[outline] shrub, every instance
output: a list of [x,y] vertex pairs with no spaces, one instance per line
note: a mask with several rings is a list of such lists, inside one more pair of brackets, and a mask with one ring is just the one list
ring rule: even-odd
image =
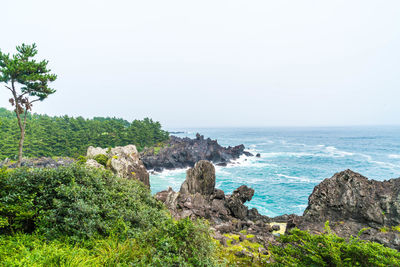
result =
[[109,159],[106,155],[102,154],[99,154],[95,156],[94,157],[93,159],[97,161],[97,162],[105,167],[107,166],[107,162]]
[[279,237],[279,241],[283,244],[269,247],[272,254],[272,258],[276,264],[281,264],[287,266],[400,266],[400,253],[396,250],[385,247],[380,244],[361,240],[357,237],[352,237],[347,241],[343,238],[331,233],[328,223],[325,228],[325,233],[318,235],[312,235],[306,231],[302,231],[296,228],[291,231],[289,235],[283,235]]
[[87,158],[84,156],[79,156],[77,159],[77,164],[81,164],[82,165],[86,163],[87,162]]
[[199,220],[194,222],[188,218],[177,221],[170,219],[168,222],[161,225],[150,234],[142,239],[151,247],[151,260],[147,262],[159,266],[207,266],[214,265],[214,260],[213,258],[215,247],[214,243],[210,235],[210,231],[208,225]]
[[116,177],[110,171],[90,168],[78,164],[54,169],[35,169],[21,168],[10,171],[0,171],[0,266],[130,266],[134,265],[167,266],[205,266],[214,265],[214,245],[210,236],[208,225],[201,221],[193,222],[189,219],[177,221],[173,220],[163,205],[152,197],[148,188],[138,181]]
[[0,197],[0,218],[7,219],[8,225],[0,229],[0,233],[20,231],[29,233],[36,230],[50,239],[56,238],[66,235],[76,239],[89,238],[99,235],[106,236],[111,234],[133,236],[137,233],[151,228],[161,223],[168,218],[160,203],[153,198],[147,188],[140,182],[117,177],[110,172],[78,165],[53,169],[28,169],[24,168],[18,169],[3,176],[1,180]]

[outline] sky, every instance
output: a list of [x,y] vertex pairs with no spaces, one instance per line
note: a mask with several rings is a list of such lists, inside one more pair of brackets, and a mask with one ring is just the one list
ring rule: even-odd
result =
[[[15,45],[36,43],[39,51],[38,58],[49,60],[49,66],[59,77],[51,86],[58,91],[43,102],[35,103],[33,110],[38,113],[89,117],[98,116],[115,116],[130,120],[151,117],[167,128],[204,127],[324,126],[375,125],[400,125],[400,1],[340,0],[331,1],[309,0],[242,1],[230,0],[211,1],[169,0],[123,1],[119,0],[107,1],[2,0],[0,47],[2,52],[15,53]],[[0,84],[0,107],[10,108],[8,91]]]

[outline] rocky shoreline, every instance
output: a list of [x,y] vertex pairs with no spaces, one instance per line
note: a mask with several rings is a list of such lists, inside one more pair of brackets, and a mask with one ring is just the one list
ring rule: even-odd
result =
[[[236,234],[242,239],[249,238],[253,241],[263,244],[265,248],[276,241],[274,233],[278,230],[289,232],[294,227],[316,234],[322,233],[328,220],[332,232],[341,237],[359,236],[362,240],[368,240],[380,243],[388,247],[400,250],[400,178],[383,181],[369,180],[365,177],[350,170],[339,172],[332,177],[324,180],[317,186],[309,197],[308,205],[302,216],[293,214],[280,216],[272,218],[259,214],[256,208],[248,209],[244,204],[252,199],[254,193],[253,189],[243,185],[238,188],[230,195],[226,195],[222,190],[215,188],[216,175],[213,163],[217,164],[226,163],[246,153],[243,145],[225,148],[219,145],[215,140],[207,139],[198,134],[196,139],[171,137],[169,145],[157,153],[146,151],[142,155],[138,153],[135,146],[117,147],[112,149],[88,148],[86,165],[91,167],[106,168],[121,176],[142,181],[146,186],[150,186],[148,170],[152,167],[162,169],[190,167],[187,171],[186,179],[177,193],[170,188],[156,194],[155,197],[166,205],[173,217],[179,219],[188,217],[193,219],[202,218],[209,221],[217,239],[223,244],[226,244],[226,234]],[[21,166],[55,168],[61,166],[66,166],[75,163],[73,158],[51,158],[24,159]],[[105,165],[99,164],[95,159],[97,155],[105,155]],[[4,161],[1,165],[14,168],[15,163]],[[249,235],[244,237],[243,230]]]
[[205,139],[204,136],[197,133],[195,139],[187,138],[188,137],[182,138],[174,136],[170,136],[170,139],[161,147],[157,148],[149,148],[140,153],[140,157],[147,169],[159,172],[165,169],[175,169],[193,167],[199,160],[207,160],[219,166],[225,166],[233,160],[237,159],[242,155],[253,156],[250,152],[246,151],[243,144],[232,147],[224,147],[218,144],[217,140]]
[[243,240],[243,231],[251,235],[252,241],[264,244],[265,248],[276,243],[274,231],[279,230],[278,222],[287,224],[286,233],[295,227],[316,234],[322,233],[326,222],[329,221],[332,232],[341,237],[347,238],[359,235],[361,239],[377,242],[389,247],[399,250],[400,246],[400,178],[381,182],[367,179],[361,175],[350,170],[340,172],[320,183],[309,197],[309,203],[302,216],[292,214],[271,218],[259,214],[257,209],[249,209],[243,204],[251,199],[255,191],[243,184],[230,195],[226,195],[222,190],[215,188],[215,170],[213,165],[206,161],[199,161],[194,167],[188,170],[186,180],[182,185],[179,192],[174,192],[171,188],[156,194],[156,198],[165,204],[175,218],[180,219],[188,217],[193,218],[203,218],[208,220],[214,230],[216,239],[220,240],[221,244],[226,244],[226,233],[239,235]]

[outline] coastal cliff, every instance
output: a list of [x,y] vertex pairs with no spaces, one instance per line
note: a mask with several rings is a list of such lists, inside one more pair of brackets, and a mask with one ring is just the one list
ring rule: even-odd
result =
[[207,160],[212,162],[217,165],[226,166],[226,164],[238,158],[242,155],[252,156],[252,154],[244,150],[245,149],[244,145],[239,145],[232,147],[222,147],[216,140],[212,140],[209,138],[205,139],[204,136],[197,133],[195,139],[186,138],[182,138],[174,136],[170,136],[170,139],[162,146],[145,149],[140,155],[141,159],[148,170],[153,170],[159,172],[165,169],[172,169],[192,167],[200,160]]
[[308,205],[302,216],[291,215],[288,222],[288,230],[295,227],[315,233],[319,233],[323,231],[325,222],[329,221],[332,231],[341,237],[357,236],[361,230],[360,238],[366,240],[374,241],[399,250],[400,248],[400,178],[383,181],[370,180],[358,173],[348,170],[337,173],[332,177],[324,180],[314,188],[313,192],[309,197]]

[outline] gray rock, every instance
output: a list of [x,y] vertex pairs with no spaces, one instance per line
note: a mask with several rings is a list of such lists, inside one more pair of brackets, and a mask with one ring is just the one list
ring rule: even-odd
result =
[[87,165],[96,166],[91,159],[97,155],[101,154],[105,155],[109,158],[110,162],[110,169],[116,174],[121,177],[136,179],[140,181],[150,188],[149,175],[143,163],[140,159],[136,146],[132,145],[128,145],[123,147],[115,147],[110,150],[108,149],[89,147],[87,153],[87,158],[89,158]]
[[367,178],[350,170],[346,170],[335,174],[332,178],[326,179],[314,188],[313,192],[309,197],[308,205],[302,216],[290,215],[288,220],[287,231],[294,227],[309,231],[313,233],[319,233],[323,231],[325,222],[328,221],[332,231],[338,235],[343,237],[356,236],[361,229],[370,227],[372,229],[361,236],[362,239],[370,240],[381,243],[392,248],[400,249],[400,237],[398,232],[389,231],[388,233],[382,233],[378,230],[384,227],[389,229],[400,224],[400,178],[383,181],[368,180]]
[[172,169],[179,168],[194,167],[195,163],[201,160],[207,160],[216,164],[220,164],[222,166],[226,166],[226,164],[238,158],[242,155],[247,153],[244,149],[244,145],[240,145],[233,147],[221,147],[216,140],[212,140],[209,138],[205,139],[203,135],[197,134],[195,139],[186,138],[182,138],[171,135],[169,140],[165,146],[155,153],[153,148],[146,149],[141,152],[141,158],[148,170],[154,169],[158,172],[164,169]]
[[180,194],[193,194],[198,193],[204,195],[210,195],[214,193],[215,185],[215,169],[212,163],[202,160],[195,164],[194,168],[187,169],[186,179],[182,185],[180,189]]
[[104,166],[98,163],[96,160],[92,159],[88,159],[86,162],[86,165],[87,167],[98,168],[104,169]]

